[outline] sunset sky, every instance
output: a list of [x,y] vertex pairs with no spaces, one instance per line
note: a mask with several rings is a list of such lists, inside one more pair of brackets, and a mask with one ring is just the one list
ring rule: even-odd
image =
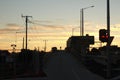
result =
[[[57,46],[59,50],[60,45],[61,46],[63,50],[64,49],[66,45],[66,41],[72,34],[72,30],[74,27],[74,35],[79,35],[79,28],[78,28],[80,24],[80,9],[94,5],[95,7],[84,10],[85,30],[85,34],[89,34],[95,36],[95,41],[98,41],[98,33],[99,29],[106,29],[106,21],[107,23],[106,16],[106,1],[108,0],[0,0],[0,49],[12,49],[11,44],[15,44],[17,45],[16,49],[21,49],[22,47],[22,40],[24,36],[25,38],[25,19],[21,17],[21,15],[28,16],[32,16],[32,18],[29,18],[28,43],[28,48],[30,49],[34,49],[34,47],[39,47],[41,51],[42,50],[44,49],[45,39],[47,42],[47,51],[49,51],[51,47]],[[110,12],[111,18],[111,35],[116,37],[114,39],[114,40],[112,44],[120,46],[120,9],[119,11],[120,5],[120,0],[110,0],[110,8],[111,14]]]

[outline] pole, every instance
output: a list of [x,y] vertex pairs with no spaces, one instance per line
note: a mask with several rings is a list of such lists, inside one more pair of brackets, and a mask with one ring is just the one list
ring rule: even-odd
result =
[[74,28],[72,28],[72,35],[73,37]]
[[45,42],[44,52],[46,52],[47,45],[46,42],[48,40],[44,40]]
[[81,16],[80,14],[80,19],[83,19],[81,20],[80,21],[80,35],[83,36],[84,36],[84,10],[90,8],[95,7],[93,6],[88,6],[90,7],[83,8],[80,10]]
[[27,50],[28,42],[27,43],[28,39],[28,18],[33,16],[21,16],[26,18],[26,45],[25,49]]
[[[107,26],[108,38],[111,38],[110,37],[110,6],[109,2],[110,4],[109,0],[107,0]],[[108,40],[109,40],[110,39],[108,39]]]
[[80,9],[80,36],[82,36],[82,15],[81,12],[82,14],[82,9]]
[[28,36],[27,38],[28,33],[27,35],[28,29],[28,16],[26,16],[26,48],[25,48],[27,51],[27,42]]
[[23,38],[23,46],[22,44],[24,50],[24,36]]
[[83,7],[81,10],[82,22],[81,26],[82,25],[81,29],[82,33],[81,31],[83,37],[84,35],[84,16]]
[[110,39],[110,4],[109,0],[107,0],[107,32],[108,36],[107,49],[107,56],[108,60],[107,69],[107,78],[109,79],[111,76],[111,64],[110,53],[109,48],[110,50],[110,43],[109,45]]

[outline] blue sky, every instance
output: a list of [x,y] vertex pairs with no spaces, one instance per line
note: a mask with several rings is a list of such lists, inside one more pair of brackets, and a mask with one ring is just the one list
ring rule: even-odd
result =
[[[33,20],[42,25],[37,26],[38,31],[39,30],[45,30],[44,27],[46,28],[46,32],[54,32],[56,29],[56,32],[63,32],[60,34],[65,34],[64,31],[64,30],[60,29],[61,26],[64,27],[65,31],[71,32],[69,31],[72,29],[69,29],[73,27],[77,27],[81,24],[79,23],[80,17],[80,9],[83,8],[93,5],[96,7],[92,8],[91,8],[84,10],[85,26],[87,32],[88,29],[88,33],[90,31],[95,31],[97,34],[98,32],[97,28],[98,29],[102,28],[106,28],[106,1],[108,0],[0,0],[0,31],[6,30],[6,33],[8,36],[7,31],[7,30],[12,31],[12,30],[14,31],[18,29],[22,30],[25,25],[24,21],[25,20],[21,18],[21,14],[26,15],[33,16],[33,18],[29,20]],[[117,27],[117,32],[119,30],[120,18],[119,13],[120,15],[119,6],[120,8],[119,2],[120,4],[120,0],[110,0],[111,14],[111,27]],[[35,25],[30,25],[32,30],[33,29],[35,28],[31,27]],[[41,26],[43,27],[39,29],[38,28]],[[55,26],[58,27],[54,30]],[[113,35],[115,34],[117,33],[113,33]],[[116,30],[112,31],[115,32],[115,31]],[[47,27],[45,27],[46,26],[47,24]],[[54,27],[52,27],[53,25]],[[32,32],[34,32],[33,30]],[[13,33],[12,35],[14,35]],[[44,26],[43,25],[44,23]],[[98,34],[97,35],[98,37]],[[118,38],[118,35],[117,36]]]
[[[98,23],[105,23],[106,11],[106,1],[108,0],[0,0],[0,8],[1,12],[0,16],[1,18],[0,22],[4,24],[7,23],[15,23],[22,24],[21,21],[21,14],[28,15],[34,16],[33,17],[34,19],[45,20],[54,20],[52,21],[58,20],[62,20],[64,21],[60,24],[69,24],[71,22],[72,24],[77,23],[75,24],[80,24],[77,22],[79,19],[79,10],[82,8],[87,7],[92,5],[96,6],[92,9],[85,10],[85,16],[86,20],[90,20],[95,22]],[[112,22],[115,23],[119,21],[120,19],[118,18],[119,14],[120,13],[118,7],[119,9],[119,0],[110,0],[111,4],[111,18],[113,19]]]

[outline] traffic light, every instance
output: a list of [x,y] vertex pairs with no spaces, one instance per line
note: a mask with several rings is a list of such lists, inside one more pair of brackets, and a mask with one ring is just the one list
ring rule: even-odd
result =
[[102,42],[108,42],[108,35],[107,30],[103,29],[100,29],[99,32],[99,40]]

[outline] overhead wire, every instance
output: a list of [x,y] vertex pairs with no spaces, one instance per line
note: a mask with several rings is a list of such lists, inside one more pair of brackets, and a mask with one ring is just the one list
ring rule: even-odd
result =
[[34,21],[33,17],[31,21],[28,21],[34,26],[29,26],[31,27],[29,31],[30,31],[31,35],[32,34],[34,35],[30,37],[31,39],[30,40],[32,44],[33,42],[35,48],[36,46],[39,47],[40,47],[40,42],[41,44],[40,40],[40,37],[39,36],[35,37],[36,38],[32,37],[37,34],[38,35],[39,33],[37,29],[36,23],[35,25],[33,21]]
[[[48,36],[46,39],[45,37],[43,38],[43,37],[42,38],[38,35],[38,37],[35,37],[35,40],[34,41],[38,41],[39,40],[39,41],[44,41],[45,40],[49,41],[49,44],[52,44],[53,42],[58,42],[58,44],[61,44],[62,43],[62,41],[65,41],[66,39],[60,39],[60,38],[58,38],[58,37],[60,37],[60,35],[57,35],[55,34],[57,36],[54,36],[53,34],[49,36],[49,33],[44,31],[44,33],[48,33],[48,34],[46,34]],[[32,21],[29,22],[32,23],[34,27],[36,27],[36,28],[32,29],[35,30],[35,33],[40,34],[42,31],[39,31],[37,30],[37,26],[36,25],[41,25],[41,26],[49,26],[49,25],[41,24],[41,23],[38,23],[38,22],[36,23],[35,20],[32,18]],[[51,38],[48,39],[48,37],[50,37],[51,36]],[[56,37],[57,37],[57,38]]]

